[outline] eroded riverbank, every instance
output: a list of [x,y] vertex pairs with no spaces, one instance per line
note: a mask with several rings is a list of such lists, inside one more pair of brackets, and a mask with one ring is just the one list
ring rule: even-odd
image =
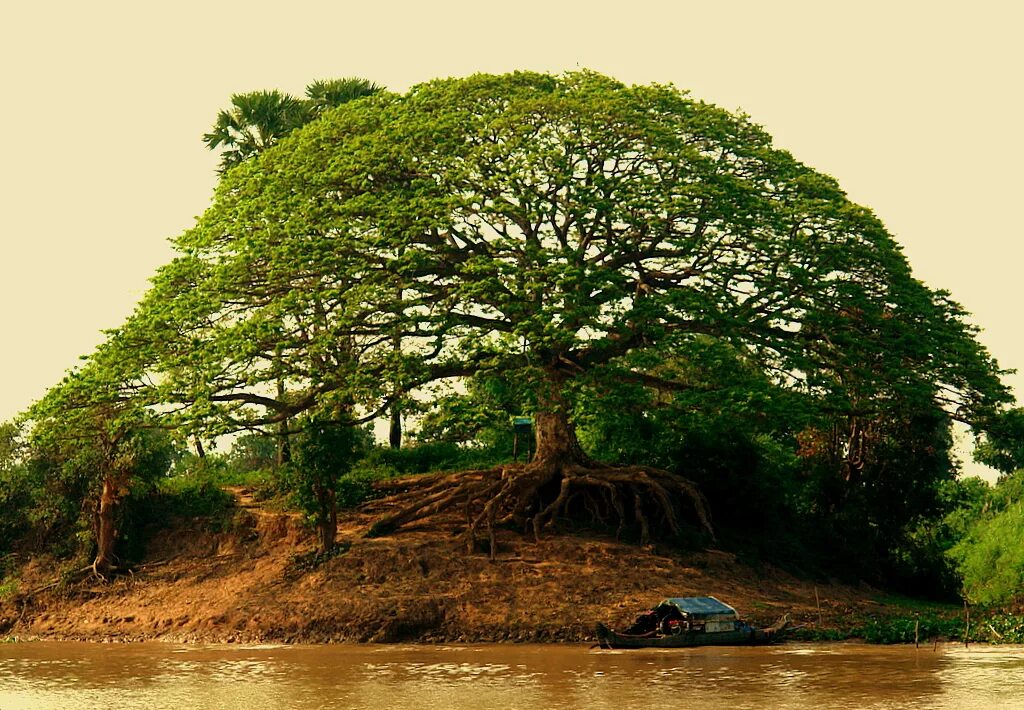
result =
[[619,627],[664,597],[714,595],[736,607],[751,622],[765,626],[785,614],[803,630],[837,636],[865,619],[909,613],[874,590],[800,580],[767,564],[754,568],[721,551],[690,553],[623,543],[604,537],[550,534],[537,542],[503,530],[498,558],[492,562],[486,554],[467,554],[461,538],[442,528],[423,528],[376,540],[361,537],[369,520],[354,516],[343,521],[339,536],[344,553],[317,565],[308,564],[314,541],[293,515],[239,511],[229,530],[214,532],[189,523],[156,532],[147,546],[147,555],[132,573],[107,583],[52,584],[56,573],[52,561],[40,558],[25,563],[18,579],[19,591],[0,602],[0,636],[37,639],[260,643],[383,642],[588,642],[597,620]]

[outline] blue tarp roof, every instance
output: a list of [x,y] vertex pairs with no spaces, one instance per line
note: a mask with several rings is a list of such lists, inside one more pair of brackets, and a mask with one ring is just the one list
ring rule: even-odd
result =
[[736,615],[735,609],[730,606],[725,604],[713,597],[696,597],[694,598],[670,598],[663,601],[661,605],[669,604],[674,606],[684,613],[695,616],[727,614]]

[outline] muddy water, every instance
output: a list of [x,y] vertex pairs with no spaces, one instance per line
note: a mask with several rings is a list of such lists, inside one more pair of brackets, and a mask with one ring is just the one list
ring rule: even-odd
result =
[[99,708],[144,708],[185,710],[193,707],[256,710],[262,708],[380,708],[434,710],[449,708],[655,709],[668,708],[803,708],[821,710],[836,708],[1024,708],[1024,647],[941,646],[936,649],[853,645],[786,645],[768,648],[736,648],[617,652],[590,650],[583,646],[369,646],[263,647],[40,643],[0,644],[0,710]]

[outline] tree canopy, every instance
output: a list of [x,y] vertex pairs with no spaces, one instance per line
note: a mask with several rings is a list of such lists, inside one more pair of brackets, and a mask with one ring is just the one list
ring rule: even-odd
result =
[[504,520],[532,523],[535,532],[583,493],[645,529],[654,514],[676,529],[676,495],[689,496],[702,523],[709,523],[700,497],[687,479],[654,468],[600,464],[584,454],[573,431],[579,401],[598,407],[610,381],[675,392],[712,387],[690,363],[712,351],[761,372],[775,385],[803,393],[825,410],[854,424],[898,408],[942,407],[952,416],[975,424],[1008,399],[997,369],[956,302],[916,280],[897,244],[870,210],[851,203],[833,179],[801,164],[748,119],[698,101],[672,86],[628,86],[590,71],[551,76],[521,72],[428,82],[401,96],[381,94],[340,106],[227,172],[207,213],[174,243],[180,255],[156,276],[154,289],[114,339],[138,361],[152,401],[174,407],[179,422],[215,430],[256,427],[339,402],[361,407],[368,417],[427,385],[492,371],[524,384],[535,421],[538,457],[530,464],[426,479],[408,491],[380,531],[456,504],[478,503],[474,526]]
[[[157,288],[170,281],[188,316],[209,319],[192,336],[210,344],[223,334],[258,347],[300,351],[306,367],[289,373],[324,391],[345,387],[371,395],[376,377],[339,377],[338,347],[357,357],[365,374],[400,366],[411,384],[491,368],[535,373],[542,379],[579,380],[597,371],[656,384],[655,368],[624,363],[623,357],[685,349],[699,337],[726,343],[788,385],[847,402],[922,390],[968,420],[1005,397],[993,361],[976,341],[959,305],[915,280],[897,244],[870,211],[850,203],[832,179],[801,165],[751,122],[662,86],[627,87],[592,73],[551,76],[521,73],[431,82],[407,94],[354,104],[305,129],[222,182],[214,207],[176,243],[183,255],[160,275]],[[383,340],[398,328],[407,347],[399,360]]]

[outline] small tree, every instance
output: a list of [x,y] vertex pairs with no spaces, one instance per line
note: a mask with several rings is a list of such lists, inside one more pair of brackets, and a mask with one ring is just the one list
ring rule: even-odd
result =
[[308,416],[296,443],[291,469],[294,475],[297,496],[301,506],[313,519],[318,532],[321,549],[325,554],[331,552],[335,546],[337,529],[337,496],[339,479],[348,472],[361,455],[365,443],[360,431],[343,412],[330,416],[320,413]]
[[157,429],[155,416],[130,394],[137,389],[137,381],[129,374],[136,363],[126,356],[121,358],[115,340],[102,346],[82,368],[70,374],[30,408],[26,416],[31,425],[30,442],[33,449],[46,458],[53,474],[84,479],[90,501],[82,501],[92,512],[92,529],[97,549],[92,566],[97,575],[104,576],[117,566],[118,508],[123,498],[134,489],[167,474],[173,458],[173,444],[166,432]]

